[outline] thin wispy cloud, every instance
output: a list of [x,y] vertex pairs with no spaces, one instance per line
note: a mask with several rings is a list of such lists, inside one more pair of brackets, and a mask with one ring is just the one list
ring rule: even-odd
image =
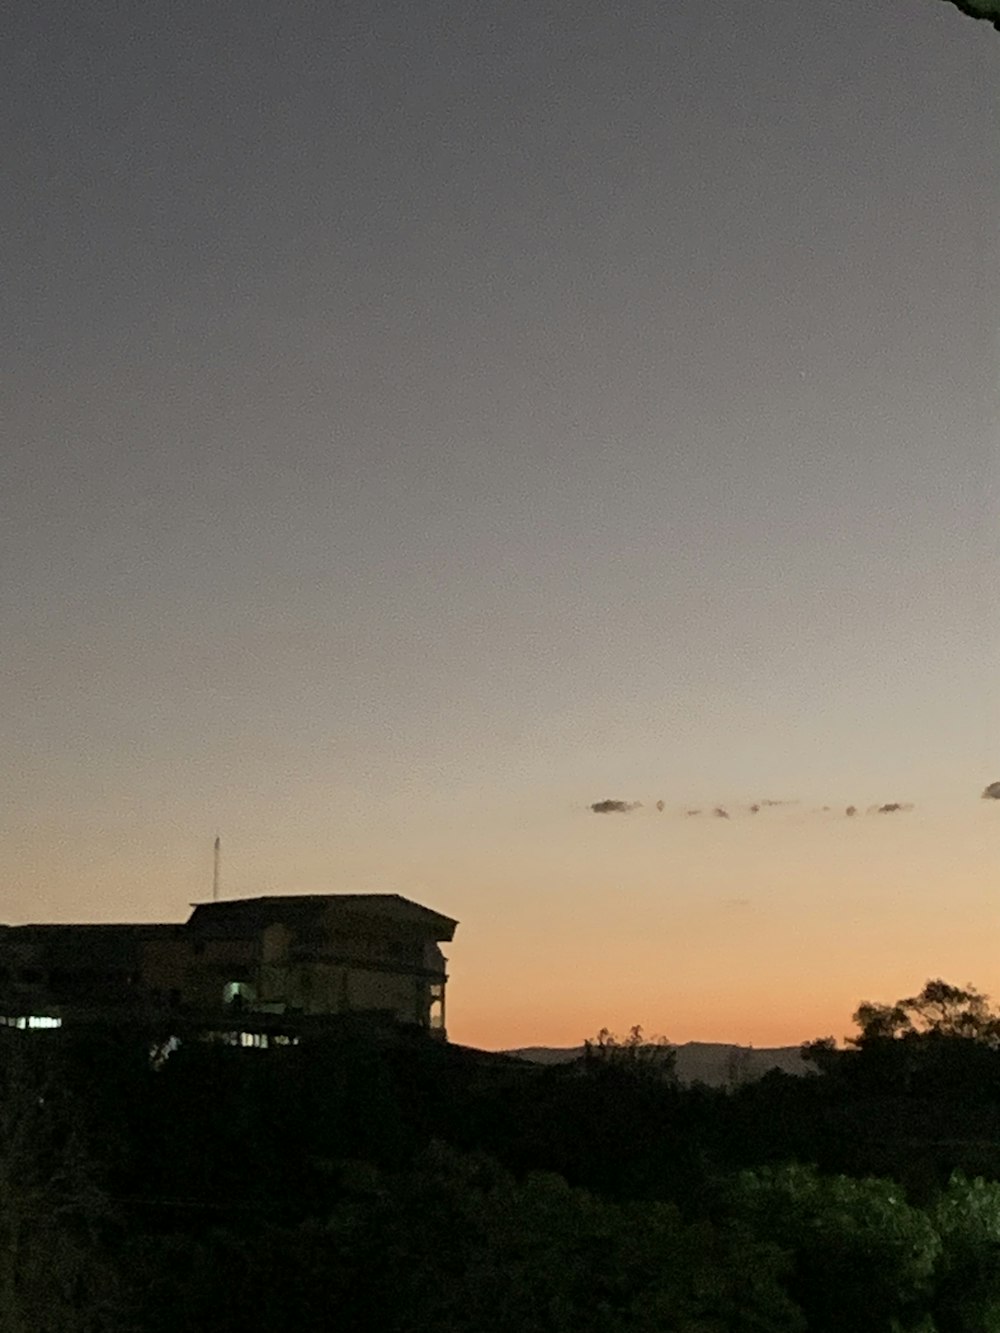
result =
[[[709,807],[687,807],[677,812],[686,818],[707,815],[716,820],[728,821],[739,815],[759,816],[764,810],[801,805],[799,800],[765,798],[744,806],[719,804]],[[605,798],[588,805],[588,810],[595,814],[630,814],[643,808],[643,802],[614,798]],[[870,805],[864,810],[867,815],[887,815],[909,812],[916,808],[913,802],[888,801]],[[806,812],[814,817],[838,814],[852,820],[861,813],[861,807],[852,803],[845,806],[824,805]],[[983,799],[1000,801],[1000,780],[989,784],[981,793]],[[666,801],[658,799],[646,808],[662,815],[666,809]]]

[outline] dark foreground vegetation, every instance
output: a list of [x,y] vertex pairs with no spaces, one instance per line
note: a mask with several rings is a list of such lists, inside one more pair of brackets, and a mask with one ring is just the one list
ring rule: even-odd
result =
[[822,1041],[808,1048],[817,1073],[803,1079],[776,1073],[730,1092],[675,1085],[670,1049],[601,1035],[576,1066],[536,1067],[415,1037],[343,1033],[262,1052],[192,1042],[151,1063],[149,1036],[107,1027],[83,1033],[0,1032],[0,1329],[5,1333],[174,1333],[178,1330],[379,1330],[383,1333],[792,1333],[793,1329],[864,1333],[1000,1333],[1000,1023],[976,993],[929,982],[922,995],[894,1006],[861,1006],[858,1037],[847,1051]]

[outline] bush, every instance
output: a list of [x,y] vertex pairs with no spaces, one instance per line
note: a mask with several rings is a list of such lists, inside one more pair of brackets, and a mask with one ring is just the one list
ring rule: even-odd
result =
[[930,1217],[907,1203],[900,1187],[891,1181],[820,1175],[814,1168],[798,1165],[740,1173],[729,1192],[729,1205],[759,1236],[789,1250],[795,1257],[789,1288],[806,1315],[811,1333],[890,1333],[925,1326],[941,1243]]

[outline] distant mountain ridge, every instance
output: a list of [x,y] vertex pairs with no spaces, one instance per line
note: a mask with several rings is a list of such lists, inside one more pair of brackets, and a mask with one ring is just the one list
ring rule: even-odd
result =
[[[677,1054],[676,1070],[679,1080],[685,1084],[700,1082],[713,1087],[725,1087],[756,1080],[772,1069],[778,1069],[786,1073],[800,1076],[810,1072],[811,1068],[802,1058],[799,1047],[757,1048],[721,1043],[688,1042],[675,1047]],[[502,1054],[539,1064],[563,1064],[581,1057],[585,1048],[581,1046],[568,1048],[532,1047],[504,1050]]]

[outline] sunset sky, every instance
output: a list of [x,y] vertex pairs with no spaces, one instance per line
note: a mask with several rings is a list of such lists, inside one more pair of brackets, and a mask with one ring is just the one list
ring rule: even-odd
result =
[[[1000,37],[937,0],[628,0],[281,0],[189,0],[127,6],[56,0],[8,7],[0,83],[4,146],[0,423],[0,878],[4,921],[178,920],[211,891],[212,843],[221,834],[223,893],[400,892],[460,920],[450,962],[449,1031],[454,1040],[488,1047],[576,1043],[602,1026],[763,1046],[846,1032],[859,999],[894,999],[938,975],[1000,995],[1000,803],[979,796],[1000,774]],[[592,813],[602,799],[643,803],[629,813]]]

